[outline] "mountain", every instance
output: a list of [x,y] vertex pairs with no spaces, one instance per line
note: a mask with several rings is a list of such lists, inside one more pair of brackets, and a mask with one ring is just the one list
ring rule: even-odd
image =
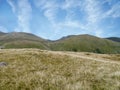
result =
[[108,37],[110,38],[105,38],[107,39],[118,42],[120,42],[120,38],[118,37]]
[[7,34],[8,33],[0,32],[0,36]]
[[120,53],[120,43],[105,39],[100,38],[93,36],[85,34],[86,35],[73,35],[62,38],[59,40],[55,41],[52,43],[51,44],[51,49],[53,50],[72,51],[82,51],[89,52],[104,53]]
[[3,46],[5,48],[38,48],[47,50],[50,49],[48,50],[63,51],[68,51],[83,52],[87,52],[104,53],[120,53],[120,43],[118,42],[112,41],[110,40],[97,37],[85,34],[86,35],[72,35],[65,37],[62,38],[58,40],[54,41],[46,40],[42,38],[29,33],[17,32],[8,33],[4,33],[0,32],[0,46]]
[[8,33],[3,35],[3,33],[1,37],[0,35],[0,45],[5,47],[6,48],[37,48],[44,49],[48,49],[46,42],[46,40],[34,35],[29,33],[17,32],[11,32],[13,33]]

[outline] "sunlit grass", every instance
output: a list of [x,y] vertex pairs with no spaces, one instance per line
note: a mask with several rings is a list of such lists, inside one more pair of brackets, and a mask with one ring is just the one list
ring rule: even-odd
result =
[[[120,66],[119,62],[117,63],[107,63],[91,60],[87,60],[76,57],[72,57],[68,55],[56,54],[52,53],[48,51],[44,51],[37,49],[10,49],[8,50],[0,50],[0,62],[2,61],[7,62],[7,66],[0,67],[0,90],[120,90]],[[92,55],[90,53],[89,56]]]

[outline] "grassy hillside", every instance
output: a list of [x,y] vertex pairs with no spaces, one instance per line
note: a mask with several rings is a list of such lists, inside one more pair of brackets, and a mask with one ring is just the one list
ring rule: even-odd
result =
[[75,35],[71,36],[65,37],[52,43],[51,42],[51,46],[52,50],[60,50],[67,51],[65,50],[70,51],[84,51],[89,52],[104,53],[120,53],[120,43],[119,43],[105,39],[99,38],[94,36],[88,35]]
[[[6,62],[7,66],[0,67],[0,90],[119,90],[120,88],[120,63],[119,59],[120,55],[107,55],[88,53],[62,52],[44,51],[37,49],[13,49],[5,50],[5,49],[0,51],[0,62]],[[93,60],[96,59],[96,57],[101,60]],[[87,57],[94,58],[92,59],[86,58]],[[80,56],[85,57],[85,58],[81,58],[82,57]],[[74,56],[77,55],[76,57]],[[116,60],[118,61],[113,61]]]
[[28,33],[19,32],[7,33],[2,33],[1,31],[0,40],[0,46],[4,46],[6,48],[38,48],[48,50],[65,51],[72,51],[79,52],[83,51],[87,52],[104,53],[120,53],[120,44],[119,42],[115,42],[107,39],[99,38],[94,36],[88,35],[73,35],[65,37],[56,41],[49,41],[41,38],[32,34]]
[[35,48],[48,49],[46,42],[47,41],[43,39],[32,34],[28,33],[18,32],[20,33],[14,32],[13,33],[9,33],[1,36],[0,39],[0,45],[5,47],[6,48]]

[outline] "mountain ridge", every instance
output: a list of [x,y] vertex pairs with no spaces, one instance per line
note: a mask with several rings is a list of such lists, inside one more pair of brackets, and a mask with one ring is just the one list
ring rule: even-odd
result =
[[54,50],[71,51],[82,51],[89,52],[104,53],[110,53],[114,52],[115,53],[120,52],[120,43],[105,39],[90,35],[73,35],[75,36],[66,37],[56,41],[57,42],[52,43],[52,47],[50,47]]
[[120,42],[120,37],[107,37],[109,38],[105,38],[107,39],[118,42]]
[[87,52],[104,53],[120,53],[120,43],[115,41],[110,40],[86,34],[80,35],[70,35],[57,40],[51,41],[52,40],[47,40],[43,38],[42,38],[30,33],[20,32],[4,33],[0,32],[1,33],[0,38],[0,46],[4,46],[6,48],[38,48],[47,50],[50,49],[48,50],[63,51],[68,51]]
[[46,49],[46,47],[47,47],[45,43],[47,41],[45,40],[44,39],[39,37],[35,35],[30,33],[20,32],[10,32],[12,33],[8,33],[4,35],[0,36],[0,45],[4,46],[6,48],[35,48]]

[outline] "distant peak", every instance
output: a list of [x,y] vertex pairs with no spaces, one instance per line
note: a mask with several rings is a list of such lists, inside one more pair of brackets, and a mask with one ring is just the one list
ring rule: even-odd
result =
[[120,42],[120,37],[107,37],[109,38],[105,38],[107,39],[118,42]]
[[1,32],[0,30],[0,35],[4,35],[8,33]]
[[0,33],[5,33],[1,31],[0,31]]

